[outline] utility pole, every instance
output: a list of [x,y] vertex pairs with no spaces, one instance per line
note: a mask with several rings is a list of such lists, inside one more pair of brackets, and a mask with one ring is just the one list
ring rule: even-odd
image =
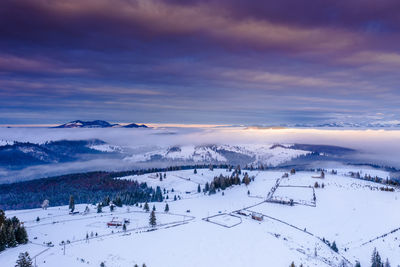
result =
[[65,255],[65,251],[66,245],[65,241],[62,241],[61,243],[63,246],[63,255]]

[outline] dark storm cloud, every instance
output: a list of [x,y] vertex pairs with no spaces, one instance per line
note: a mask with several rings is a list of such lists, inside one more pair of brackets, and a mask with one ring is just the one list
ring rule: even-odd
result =
[[49,123],[78,118],[94,119],[98,118],[127,121],[138,118],[142,121],[260,123],[314,120],[328,120],[383,114],[382,119],[398,118],[399,81],[400,53],[397,45],[400,40],[400,19],[397,12],[400,8],[399,1],[248,1],[238,0],[224,1],[90,0],[84,1],[4,0],[0,8],[0,123],[45,122]]

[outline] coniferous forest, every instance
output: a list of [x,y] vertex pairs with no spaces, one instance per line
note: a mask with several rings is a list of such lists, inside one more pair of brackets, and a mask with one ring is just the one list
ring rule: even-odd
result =
[[0,252],[8,248],[15,247],[20,244],[25,244],[28,242],[28,238],[26,230],[17,217],[6,218],[4,211],[0,209]]
[[[185,166],[176,166],[165,168],[155,168],[115,172],[107,172],[101,171],[95,172],[79,173],[39,179],[29,181],[0,185],[0,209],[25,209],[41,207],[44,200],[49,200],[50,206],[68,205],[71,194],[73,196],[76,204],[83,203],[90,203],[95,204],[108,199],[121,205],[126,204],[131,205],[140,202],[158,202],[163,201],[162,192],[160,188],[154,188],[148,187],[146,183],[140,183],[130,180],[117,179],[115,178],[131,175],[139,175],[156,172],[163,172],[194,168],[209,168],[209,165],[189,165]],[[213,167],[228,168],[228,165],[215,165]]]
[[74,174],[10,184],[6,184],[0,185],[0,209],[21,209],[36,208],[40,207],[44,200],[49,200],[51,206],[66,205],[69,201],[71,195],[74,196],[75,204],[84,203],[97,203],[102,201],[107,198],[122,204],[134,204],[138,202],[151,201],[162,201],[163,199],[160,188],[152,188],[147,186],[146,183],[139,183],[135,181],[115,179],[115,173],[99,172],[90,172],[88,173]]

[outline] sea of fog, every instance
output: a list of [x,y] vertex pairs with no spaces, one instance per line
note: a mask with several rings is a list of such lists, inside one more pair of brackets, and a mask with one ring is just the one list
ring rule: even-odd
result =
[[[225,144],[229,145],[242,144],[272,144],[276,143],[289,144],[296,143],[341,146],[358,150],[357,158],[361,161],[400,168],[400,130],[371,130],[349,129],[297,129],[293,128],[267,129],[240,127],[161,127],[149,129],[103,128],[80,128],[66,129],[31,127],[25,128],[0,128],[0,141],[14,141],[38,143],[62,139],[75,140],[100,139],[112,145],[126,147],[138,153],[147,147],[162,147],[180,145],[192,145]],[[11,179],[19,177],[39,176],[44,177],[55,174],[81,171],[127,169],[138,167],[147,167],[143,165],[134,165],[118,160],[111,160],[103,161],[99,159],[94,161],[87,162],[67,163],[49,166],[40,166],[30,167],[21,171],[12,171],[0,170],[0,177]]]

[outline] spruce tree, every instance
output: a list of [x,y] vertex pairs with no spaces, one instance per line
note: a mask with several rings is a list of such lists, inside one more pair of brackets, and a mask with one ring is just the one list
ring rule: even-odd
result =
[[10,226],[7,231],[7,247],[15,247],[17,246],[17,242],[15,237],[15,233],[13,228],[14,227]]
[[149,206],[147,202],[146,202],[144,206],[144,210],[147,212],[149,212]]
[[338,249],[336,244],[335,241],[332,243],[331,249],[336,252],[338,252]]
[[167,213],[168,211],[169,213],[169,207],[168,203],[166,203],[164,211]]
[[74,198],[71,194],[69,201],[69,208],[71,212],[73,212],[75,208]]
[[5,212],[4,211],[0,209],[0,228],[2,224],[3,225],[6,219]]
[[7,237],[6,228],[4,227],[0,227],[0,252],[6,249],[7,241],[6,242]]
[[28,236],[25,227],[21,226],[18,226],[15,230],[15,237],[18,244],[26,244],[28,241]]
[[102,213],[102,205],[99,203],[97,206],[97,213]]
[[15,267],[32,267],[32,261],[30,257],[28,252],[24,252],[26,253],[20,253],[17,261]]
[[156,225],[156,218],[155,213],[153,210],[150,215],[149,224],[153,227],[157,226]]
[[371,267],[382,267],[383,264],[382,263],[381,258],[378,251],[374,247],[373,253],[371,259],[371,265],[372,263]]
[[205,192],[208,192],[209,190],[209,184],[207,181],[205,187]]
[[246,186],[250,183],[250,179],[247,173],[246,173],[243,179],[243,184],[244,182]]

